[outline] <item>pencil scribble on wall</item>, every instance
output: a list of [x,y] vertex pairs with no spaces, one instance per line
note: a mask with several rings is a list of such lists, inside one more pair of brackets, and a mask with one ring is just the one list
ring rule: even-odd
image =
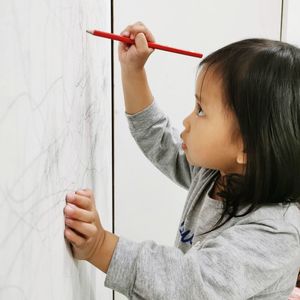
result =
[[[110,75],[108,71],[110,66],[110,44],[101,50],[88,39],[85,32],[87,25],[98,23],[107,26],[109,19],[109,7],[105,7],[105,1],[65,0],[23,0],[0,1],[0,21],[1,43],[0,70],[0,137],[1,143],[0,170],[0,299],[20,300],[25,299],[95,299],[94,282],[94,270],[85,263],[73,261],[63,235],[64,222],[62,213],[66,193],[79,187],[94,187],[100,176],[110,174],[109,151],[99,147],[101,140],[108,144],[110,140],[108,135],[110,126],[109,109]],[[108,193],[108,184],[102,193]]]

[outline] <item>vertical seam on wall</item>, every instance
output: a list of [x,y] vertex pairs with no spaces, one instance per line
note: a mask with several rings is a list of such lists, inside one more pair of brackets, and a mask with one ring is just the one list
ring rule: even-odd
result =
[[[115,155],[114,146],[114,47],[113,40],[111,40],[111,101],[111,108],[112,130],[112,181],[112,231],[114,234],[115,230],[115,174],[114,153]],[[110,1],[111,12],[110,17],[111,15],[111,33],[115,32],[114,31],[114,5],[113,0]],[[113,289],[112,294],[112,299],[115,300],[115,293]]]
[[[114,204],[114,49],[113,40],[111,40],[111,89],[112,103],[111,107],[112,111],[111,110],[112,122],[112,201],[112,208],[113,206],[112,215],[112,229],[114,234],[114,231]],[[113,23],[113,0],[111,0],[111,32],[113,33],[114,28]]]
[[281,0],[281,14],[280,29],[280,41],[282,41],[283,30],[283,26],[284,10],[284,0]]

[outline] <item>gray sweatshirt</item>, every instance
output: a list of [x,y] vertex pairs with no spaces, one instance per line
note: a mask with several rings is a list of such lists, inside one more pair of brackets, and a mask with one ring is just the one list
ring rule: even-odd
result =
[[231,299],[254,299],[287,300],[295,285],[300,265],[300,211],[296,204],[285,205],[279,204],[265,206],[245,216],[233,218],[219,229],[203,235],[200,234],[209,230],[219,218],[222,211],[222,201],[212,199],[209,195],[218,171],[189,165],[181,146],[182,142],[178,131],[172,127],[168,118],[155,101],[142,111],[132,115],[126,113],[131,133],[138,145],[145,155],[158,169],[175,183],[189,191],[178,228],[174,247],[161,245],[149,240],[139,243],[120,236],[105,279],[105,286],[115,290],[131,299],[171,300],[198,299]]

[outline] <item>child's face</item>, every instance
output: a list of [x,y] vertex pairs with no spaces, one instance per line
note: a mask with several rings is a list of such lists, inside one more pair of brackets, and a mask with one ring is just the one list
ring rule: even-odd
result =
[[236,141],[231,140],[232,133],[237,123],[236,123],[233,112],[226,110],[222,100],[223,96],[222,82],[218,76],[210,69],[206,72],[204,67],[198,76],[196,83],[196,103],[195,108],[190,115],[185,118],[183,122],[185,129],[181,136],[188,149],[184,149],[187,159],[191,165],[220,170],[222,175],[233,173],[243,174],[243,166],[246,162],[246,157],[243,153],[243,144],[241,138]]

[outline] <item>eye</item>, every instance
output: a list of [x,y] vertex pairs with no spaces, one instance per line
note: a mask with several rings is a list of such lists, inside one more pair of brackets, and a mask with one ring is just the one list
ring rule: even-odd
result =
[[196,114],[199,116],[204,116],[205,115],[203,110],[202,109],[201,105],[197,102],[196,105]]

